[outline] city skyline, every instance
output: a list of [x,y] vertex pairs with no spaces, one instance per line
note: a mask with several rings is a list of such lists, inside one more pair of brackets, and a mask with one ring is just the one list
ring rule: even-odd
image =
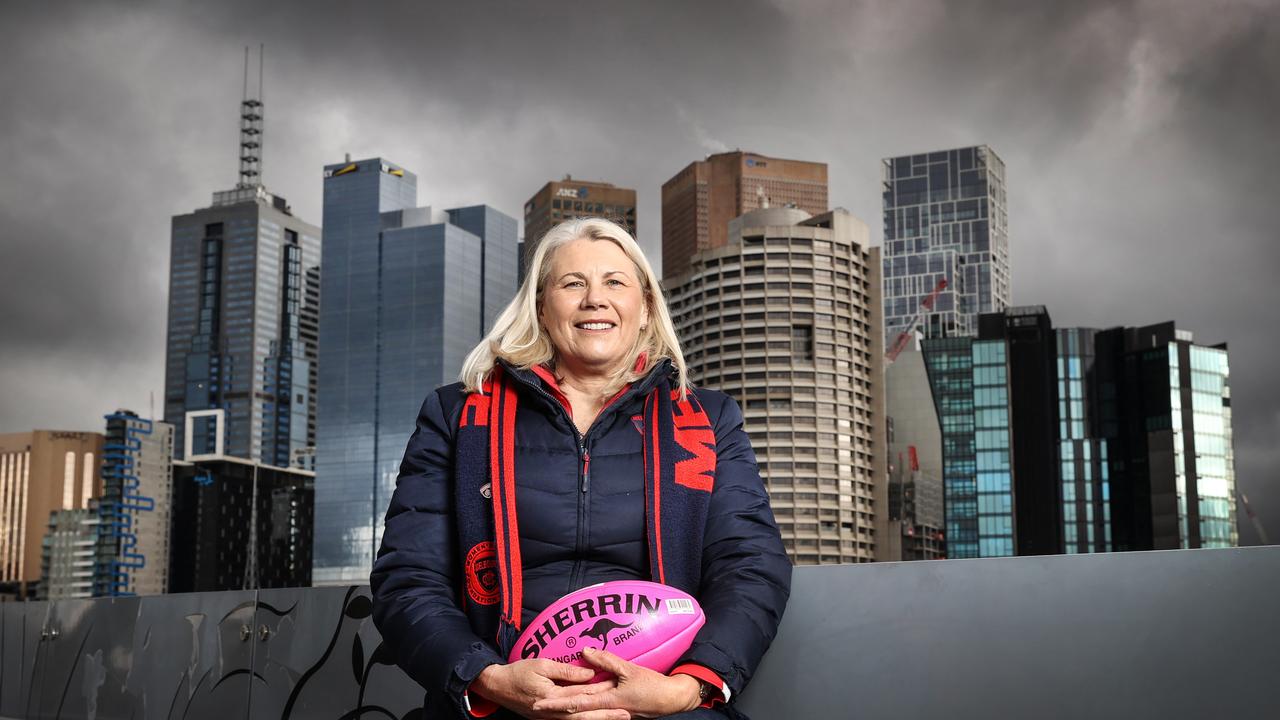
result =
[[[13,102],[0,111],[0,129],[13,163],[0,183],[0,228],[3,251],[0,433],[49,428],[100,431],[101,416],[117,406],[162,413],[168,217],[207,204],[208,193],[233,184],[243,45],[266,42],[265,184],[291,200],[300,218],[320,218],[322,164],[342,155],[394,157],[421,174],[420,197],[433,206],[452,207],[483,201],[516,218],[531,188],[567,172],[637,189],[641,245],[660,266],[660,184],[691,161],[733,148],[829,164],[830,202],[866,219],[879,246],[880,159],[984,142],[997,149],[1016,181],[1008,198],[1013,303],[1047,305],[1059,327],[1140,326],[1172,320],[1205,343],[1230,342],[1238,488],[1248,495],[1274,537],[1280,529],[1280,386],[1269,373],[1279,349],[1267,303],[1280,254],[1271,239],[1272,166],[1280,162],[1277,102],[1262,91],[1280,77],[1276,8],[1241,4],[1211,9],[1145,4],[947,6],[924,2],[844,8],[776,4],[614,5],[607,14],[540,14],[537,7],[479,4],[376,19],[317,11],[294,33],[297,8],[259,9],[247,35],[240,6],[6,6],[5,24],[28,29],[14,43],[15,67],[0,83]],[[423,22],[460,29],[429,43],[412,41]],[[558,83],[544,73],[548,65],[591,81]],[[754,37],[786,52],[763,55],[742,39]],[[481,26],[501,39],[473,43]],[[607,32],[583,35],[598,20]],[[1240,541],[1256,538],[1246,521]]]

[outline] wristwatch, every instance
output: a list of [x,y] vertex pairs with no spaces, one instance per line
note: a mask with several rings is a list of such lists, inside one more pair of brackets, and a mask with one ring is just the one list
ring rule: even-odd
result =
[[714,691],[713,686],[705,681],[698,679],[699,685],[699,699],[700,703],[706,703],[712,696]]

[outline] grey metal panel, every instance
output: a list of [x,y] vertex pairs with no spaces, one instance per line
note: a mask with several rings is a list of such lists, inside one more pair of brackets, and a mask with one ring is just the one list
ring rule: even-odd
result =
[[[16,661],[10,660],[10,648],[6,646],[6,628],[12,618],[20,617],[21,607],[17,602],[0,602],[0,717],[12,716],[13,712],[12,706],[17,706],[16,699],[11,702],[7,702],[5,677],[7,673],[12,673],[17,667]],[[9,685],[16,690],[17,681],[11,680]]]
[[[133,653],[119,651],[130,648],[138,600],[129,598],[106,600],[61,600],[50,603],[41,639],[42,648],[36,662],[37,684],[33,689],[27,717],[39,718],[80,717],[128,717],[132,703],[124,694],[123,685],[131,670]],[[122,711],[113,713],[105,711],[108,707]]]
[[796,568],[792,598],[777,639],[742,698],[742,709],[754,717],[963,718],[1020,717],[1054,718],[1219,717],[1267,717],[1280,707],[1280,658],[1275,651],[1280,635],[1280,547],[1156,552]]
[[48,611],[38,613],[44,628],[34,628],[38,651],[31,665],[30,696],[17,716],[37,718],[214,718],[243,717],[247,711],[251,643],[241,639],[241,627],[249,628],[253,611],[253,592],[190,594],[151,597],[56,601],[48,604]]
[[128,679],[126,691],[135,699],[136,715],[130,716],[143,720],[166,718],[184,718],[222,720],[245,717],[248,709],[251,665],[254,644],[251,640],[255,595],[253,591],[177,594],[141,598],[132,640],[133,670]]
[[20,710],[16,717],[28,717],[33,708],[34,697],[38,696],[39,688],[43,681],[42,676],[35,671],[43,655],[46,644],[41,638],[50,608],[50,602],[25,602],[25,610],[22,617],[21,626],[22,641],[19,677],[18,702]]
[[328,588],[261,590],[255,625],[254,680],[250,718],[371,717],[403,717],[422,707],[423,690],[405,676],[380,649],[382,643],[369,615],[371,608],[368,587],[332,587]]
[[16,717],[20,715],[23,705],[20,691],[23,686],[23,646],[26,603],[20,602],[1,602],[0,607],[0,717]]

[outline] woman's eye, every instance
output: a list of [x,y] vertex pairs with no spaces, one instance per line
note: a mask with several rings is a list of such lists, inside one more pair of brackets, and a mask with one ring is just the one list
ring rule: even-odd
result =
[[621,286],[625,284],[621,281],[616,279],[609,279],[611,280],[607,281],[610,285],[619,286]]

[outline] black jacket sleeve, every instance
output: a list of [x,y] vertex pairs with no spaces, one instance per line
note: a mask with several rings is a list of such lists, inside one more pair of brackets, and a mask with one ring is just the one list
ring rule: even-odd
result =
[[431,392],[424,403],[408,445],[386,517],[382,543],[370,577],[375,625],[401,668],[431,693],[447,695],[464,718],[463,691],[487,665],[504,662],[494,647],[477,637],[457,603],[461,570],[459,565],[452,491],[453,439],[438,392]]
[[707,619],[681,663],[694,662],[719,674],[735,696],[746,686],[775,635],[789,597],[792,567],[782,542],[748,436],[744,430],[742,412],[735,401],[722,393],[698,392],[708,412],[718,398],[723,400],[715,424],[717,458],[715,479],[703,542],[702,575],[698,599]]

